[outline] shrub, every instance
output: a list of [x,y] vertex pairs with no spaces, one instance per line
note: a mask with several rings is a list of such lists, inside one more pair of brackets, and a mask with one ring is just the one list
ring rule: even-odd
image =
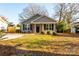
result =
[[57,33],[56,32],[52,32],[52,35],[57,35]]
[[63,33],[69,29],[71,28],[69,27],[71,27],[69,23],[66,23],[65,21],[61,21],[57,23],[57,32],[61,33],[59,32]]
[[47,34],[50,35],[51,34],[50,31],[47,31]]
[[45,34],[42,30],[41,34]]
[[6,31],[2,29],[1,31],[0,29],[0,38],[1,38],[6,35]]

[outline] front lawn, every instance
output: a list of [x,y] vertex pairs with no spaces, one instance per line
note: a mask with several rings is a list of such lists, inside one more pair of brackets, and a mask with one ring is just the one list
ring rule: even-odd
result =
[[[0,45],[5,46],[10,46],[16,48],[16,51],[14,55],[79,55],[79,38],[77,37],[71,37],[59,36],[45,35],[41,35],[37,34],[33,35],[27,34],[29,35],[26,35],[22,37],[16,39],[10,40],[0,40]],[[0,51],[1,53],[1,49]],[[12,49],[11,51],[13,51]],[[4,49],[3,50],[4,52]]]

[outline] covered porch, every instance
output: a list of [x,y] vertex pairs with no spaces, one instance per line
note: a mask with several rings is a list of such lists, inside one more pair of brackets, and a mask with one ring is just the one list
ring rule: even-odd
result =
[[56,23],[45,23],[43,24],[32,24],[32,32],[35,33],[39,33],[47,31],[51,31],[56,32]]

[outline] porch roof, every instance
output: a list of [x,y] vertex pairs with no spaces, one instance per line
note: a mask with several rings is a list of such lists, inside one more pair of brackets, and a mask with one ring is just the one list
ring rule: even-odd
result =
[[23,22],[22,23],[30,24],[31,23],[40,23],[38,24],[43,23],[55,23],[57,22],[53,19],[47,16],[44,16],[37,14],[36,15],[30,18]]
[[38,24],[43,23],[55,23],[57,22],[53,19],[46,16],[43,16],[31,22],[32,23],[40,23]]

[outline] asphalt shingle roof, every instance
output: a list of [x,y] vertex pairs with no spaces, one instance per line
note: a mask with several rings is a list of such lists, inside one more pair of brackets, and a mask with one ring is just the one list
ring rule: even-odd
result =
[[42,22],[40,23],[45,22],[57,22],[55,20],[50,18],[46,16],[42,16],[44,17],[41,17],[34,21],[35,22]]
[[31,23],[31,21],[32,21],[41,16],[42,15],[37,14],[28,19],[22,22],[23,23],[28,23],[26,24]]
[[[27,23],[28,24],[32,22],[32,21],[35,22],[57,22],[55,20],[51,18],[46,16],[42,16],[38,14],[35,15],[28,19],[22,22],[23,23]],[[38,18],[39,17],[41,18]],[[38,20],[35,20],[36,19]],[[34,20],[36,21],[33,21]]]

